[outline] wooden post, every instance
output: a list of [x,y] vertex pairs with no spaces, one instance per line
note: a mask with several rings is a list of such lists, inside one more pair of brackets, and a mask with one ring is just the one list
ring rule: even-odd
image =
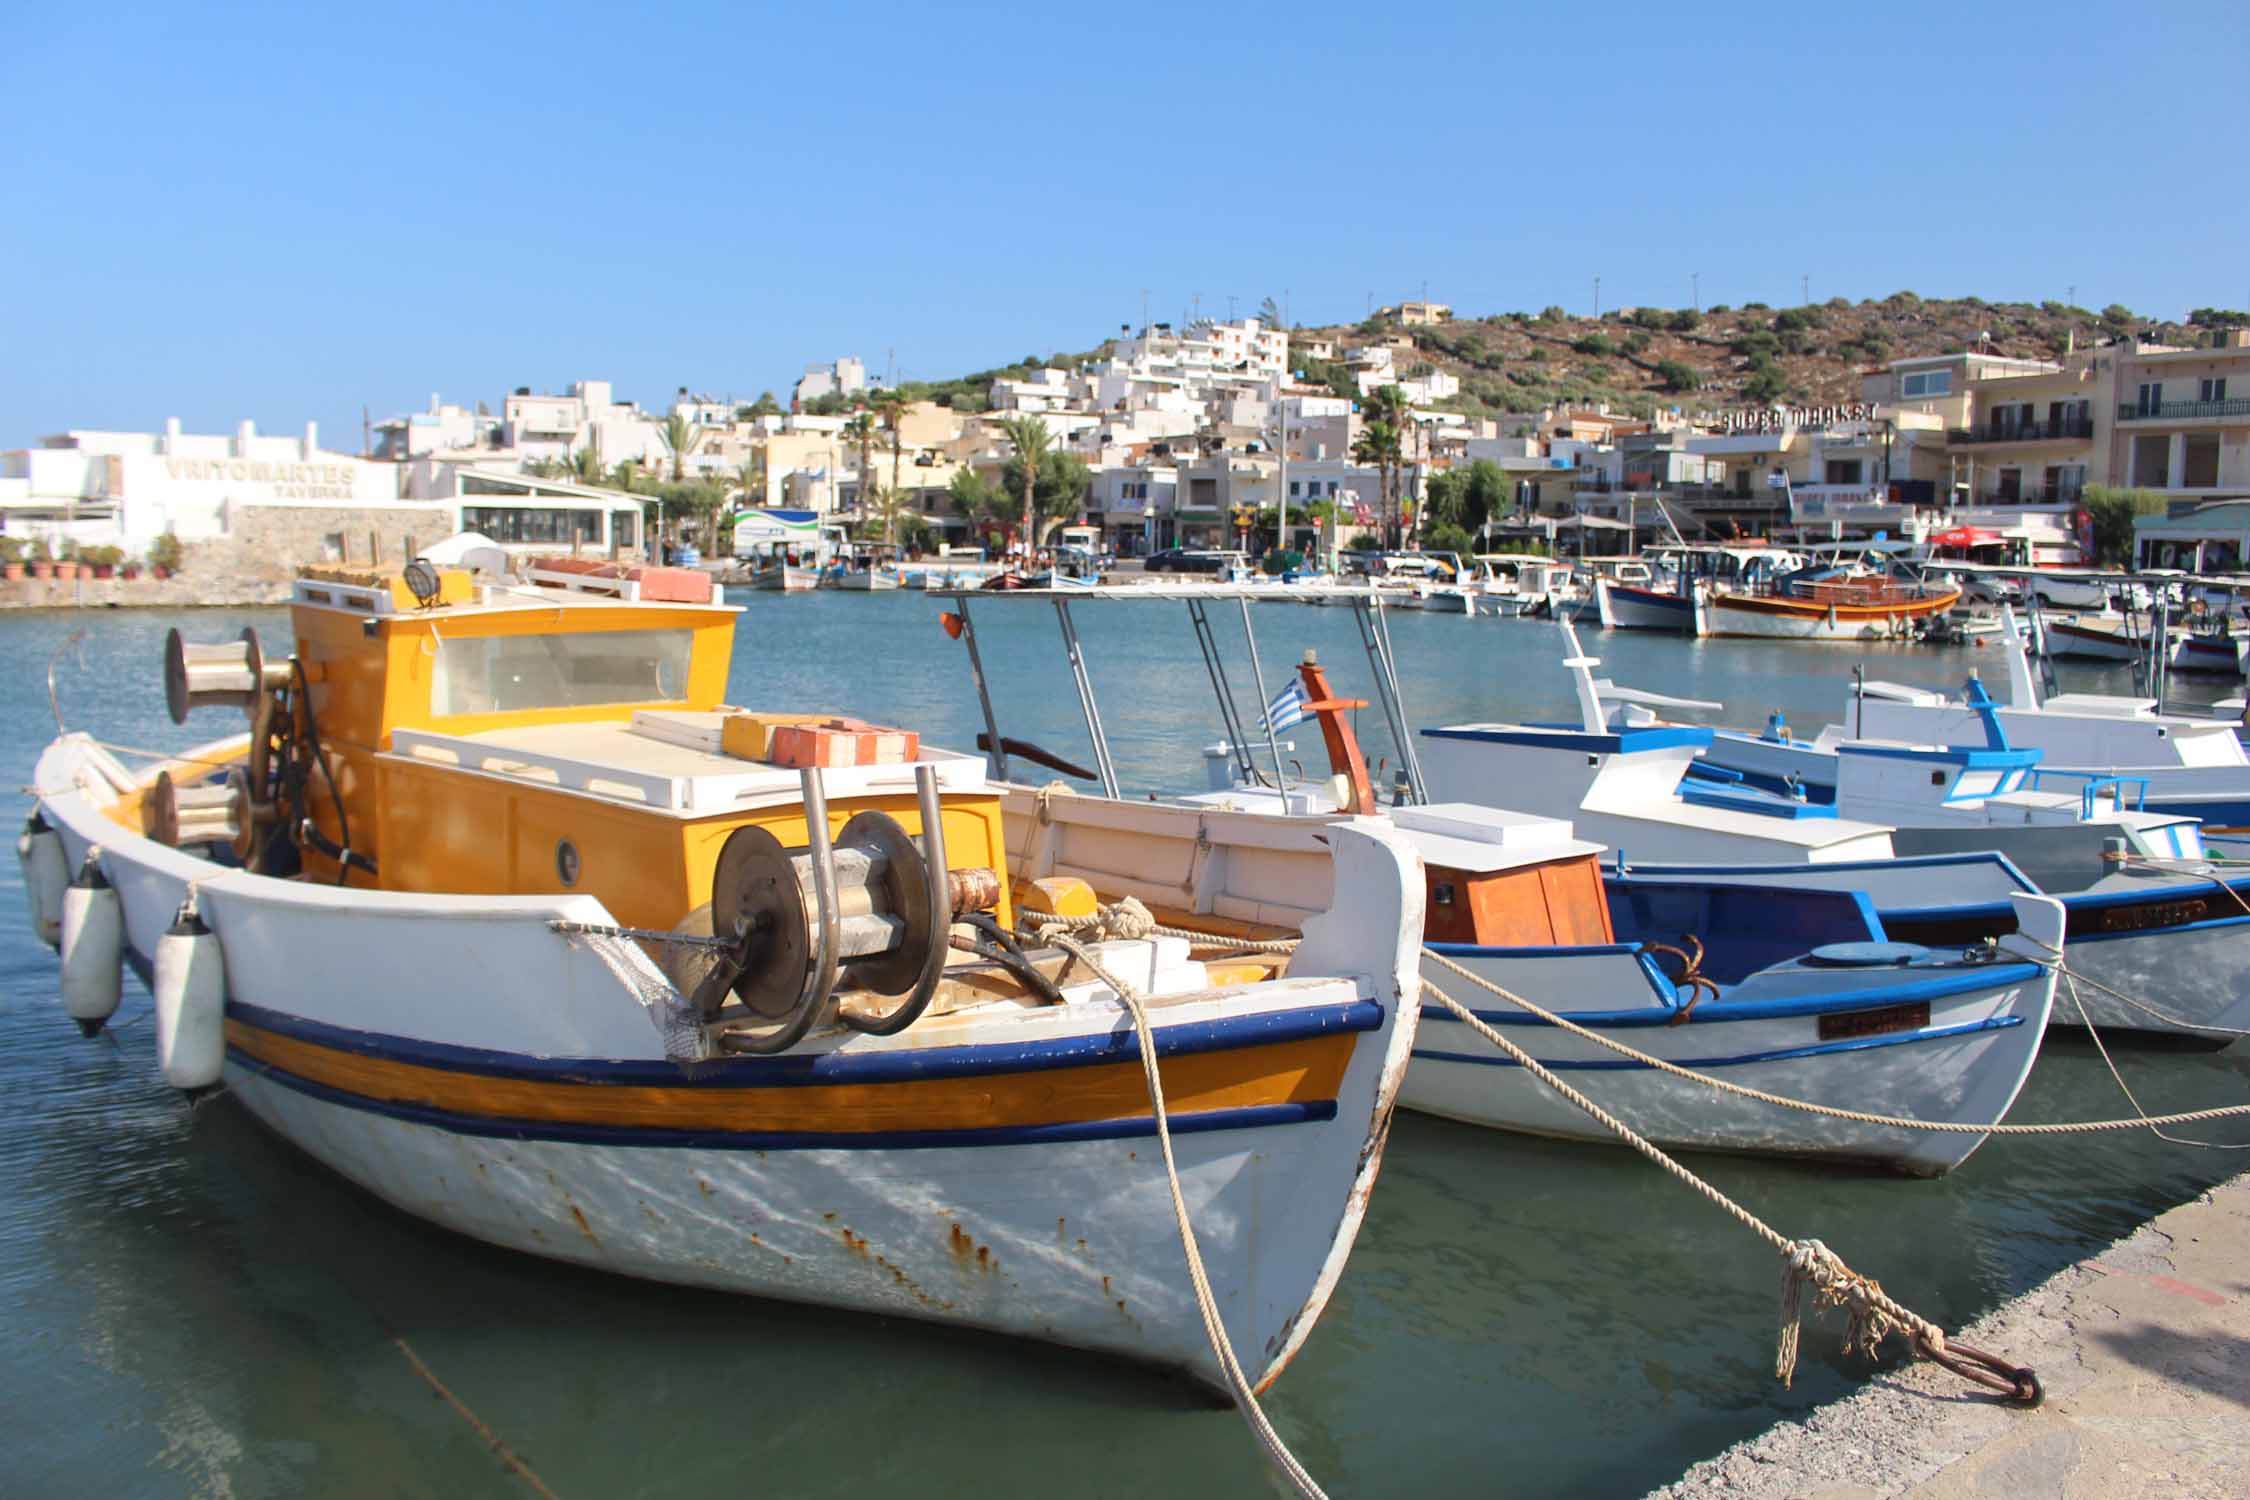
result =
[[1298,671],[1307,700],[1301,708],[1319,718],[1332,773],[1346,775],[1350,781],[1349,803],[1340,810],[1371,816],[1378,811],[1370,776],[1352,726],[1344,711],[1368,707],[1367,700],[1342,700],[1334,698],[1323,668],[1309,649]]

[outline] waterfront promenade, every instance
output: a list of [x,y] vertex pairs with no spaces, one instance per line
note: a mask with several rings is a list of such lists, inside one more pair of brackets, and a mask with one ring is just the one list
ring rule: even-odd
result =
[[2034,1411],[2011,1410],[1967,1392],[1964,1383],[1932,1364],[1919,1363],[1879,1377],[1858,1393],[1738,1445],[1695,1467],[1651,1500],[1784,1500],[1967,1500],[1971,1497],[2109,1497],[2136,1493],[2181,1500],[2250,1496],[2250,1173],[2175,1208],[1977,1322],[1960,1337],[2036,1370],[2046,1390],[2045,1404]]

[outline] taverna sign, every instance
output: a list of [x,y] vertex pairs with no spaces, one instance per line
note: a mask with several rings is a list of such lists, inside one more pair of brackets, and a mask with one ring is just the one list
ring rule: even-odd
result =
[[165,459],[166,474],[172,481],[225,482],[271,486],[276,499],[354,499],[356,492],[356,466],[350,464],[252,461],[236,459],[174,459]]
[[1716,420],[1720,431],[1727,434],[1769,432],[1805,427],[1825,427],[1836,423],[1866,421],[1873,416],[1873,408],[1868,402],[1816,406],[1782,406],[1736,409],[1720,413]]

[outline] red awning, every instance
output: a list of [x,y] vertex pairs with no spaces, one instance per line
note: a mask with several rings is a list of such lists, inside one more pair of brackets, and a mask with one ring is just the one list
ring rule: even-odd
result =
[[1965,548],[2000,543],[2005,539],[1999,532],[1984,528],[1968,526],[1957,526],[1931,534],[1929,540],[1933,545],[1943,548]]

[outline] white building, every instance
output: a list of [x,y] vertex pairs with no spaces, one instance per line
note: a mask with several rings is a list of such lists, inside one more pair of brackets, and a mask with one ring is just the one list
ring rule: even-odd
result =
[[394,417],[373,426],[373,457],[381,460],[402,461],[431,453],[497,449],[503,444],[503,423],[480,410],[472,412],[456,404],[442,403],[436,393],[432,393],[428,410]]
[[[189,542],[226,536],[245,511],[264,509],[323,509],[345,511],[395,507],[401,502],[400,465],[323,450],[312,422],[296,437],[261,436],[247,420],[230,436],[186,434],[174,418],[162,434],[77,430],[44,439],[41,447],[0,454],[0,513],[9,532],[140,551],[165,532]],[[446,528],[433,521],[433,539]]]
[[791,403],[793,409],[802,409],[804,404],[829,395],[853,395],[868,388],[864,364],[857,357],[840,357],[830,365],[810,365],[793,389]]
[[537,395],[524,386],[504,401],[503,443],[519,461],[566,460],[576,450],[590,446],[605,469],[629,461],[652,467],[670,457],[662,438],[662,424],[631,402],[616,402],[611,381],[579,381],[563,395]]

